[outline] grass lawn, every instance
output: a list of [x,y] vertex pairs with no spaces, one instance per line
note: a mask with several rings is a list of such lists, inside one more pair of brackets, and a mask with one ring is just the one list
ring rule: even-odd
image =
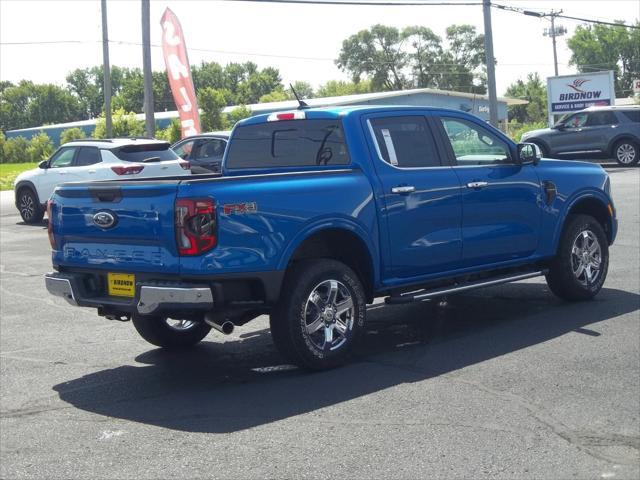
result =
[[13,186],[13,182],[17,176],[17,175],[26,170],[32,169],[37,167],[38,163],[13,163],[9,164],[0,164],[0,190],[12,190]]

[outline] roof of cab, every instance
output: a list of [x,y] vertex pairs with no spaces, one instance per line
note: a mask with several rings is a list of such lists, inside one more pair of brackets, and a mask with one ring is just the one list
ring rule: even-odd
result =
[[437,107],[419,106],[395,105],[351,105],[347,106],[337,106],[309,108],[287,111],[276,112],[258,115],[241,120],[237,125],[246,125],[257,124],[266,122],[271,115],[284,114],[294,111],[304,111],[306,119],[334,119],[348,116],[354,114],[360,114],[402,110],[405,111],[435,111],[450,112],[459,114],[464,112],[461,111]]

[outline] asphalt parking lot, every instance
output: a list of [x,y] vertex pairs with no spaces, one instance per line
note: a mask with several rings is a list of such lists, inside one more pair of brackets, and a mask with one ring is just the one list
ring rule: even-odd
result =
[[190,352],[169,354],[155,349],[138,337],[130,323],[111,322],[98,317],[93,310],[74,308],[46,293],[42,277],[51,267],[46,225],[24,226],[8,195],[3,193],[0,216],[0,478],[273,478],[640,478],[640,169],[610,169],[620,225],[605,288],[594,301],[574,304],[560,302],[539,279],[452,297],[447,302],[369,309],[367,335],[352,365],[328,372],[309,374],[284,366],[270,339],[266,316],[238,329],[228,337],[212,332],[205,342]]

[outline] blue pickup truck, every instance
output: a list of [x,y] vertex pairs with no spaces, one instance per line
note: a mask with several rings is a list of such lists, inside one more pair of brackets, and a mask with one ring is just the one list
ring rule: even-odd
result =
[[608,176],[598,164],[540,159],[533,144],[517,144],[478,118],[461,112],[432,108],[363,106],[358,107],[294,110],[249,118],[235,125],[223,162],[223,174],[183,177],[68,184],[58,187],[48,204],[49,230],[54,272],[45,276],[48,291],[78,306],[96,308],[101,317],[131,322],[148,342],[164,348],[184,348],[198,343],[214,328],[224,334],[262,314],[269,314],[273,341],[287,360],[310,369],[325,369],[345,362],[366,325],[366,305],[383,296],[387,304],[418,302],[476,288],[545,275],[551,291],[567,301],[591,299],[602,288],[608,269],[608,249],[616,237],[617,223]]

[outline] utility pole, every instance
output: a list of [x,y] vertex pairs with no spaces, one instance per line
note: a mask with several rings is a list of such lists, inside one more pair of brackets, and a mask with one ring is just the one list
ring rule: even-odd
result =
[[103,53],[103,87],[105,106],[106,137],[111,138],[113,133],[112,129],[111,100],[111,82],[109,56],[108,34],[107,21],[107,11],[106,0],[101,0],[102,31]]
[[554,68],[555,76],[558,76],[558,67],[557,54],[556,37],[561,36],[567,33],[567,30],[564,26],[560,25],[556,28],[555,22],[555,18],[562,13],[562,10],[558,11],[553,10],[549,13],[542,16],[545,17],[549,17],[551,24],[550,29],[545,28],[544,35],[552,38],[553,47],[554,63]]
[[145,124],[146,136],[153,137],[155,133],[154,104],[152,82],[151,54],[150,41],[150,0],[141,0],[142,10],[142,29],[143,63],[144,95],[144,102]]
[[557,51],[556,44],[555,23],[555,15],[551,15],[551,34],[553,46],[554,66],[554,70],[555,76],[558,76],[558,72]]
[[489,100],[490,118],[490,122],[494,127],[498,127],[498,108],[496,88],[495,67],[495,62],[493,48],[491,14],[491,4],[490,0],[483,0],[484,28],[485,53],[486,59]]

